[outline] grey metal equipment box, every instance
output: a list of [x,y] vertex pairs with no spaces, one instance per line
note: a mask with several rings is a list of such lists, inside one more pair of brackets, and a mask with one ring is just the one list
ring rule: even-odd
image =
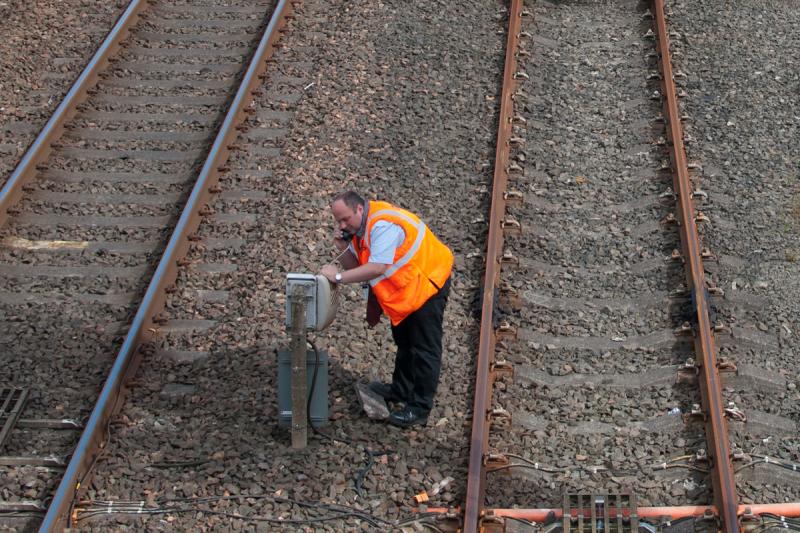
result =
[[[314,376],[315,366],[317,373],[316,381],[311,404],[309,410],[311,422],[314,427],[326,426],[328,422],[328,352],[319,350],[319,365],[316,364],[316,356],[314,350],[308,350],[307,355],[307,389],[311,395],[312,380]],[[291,351],[278,351],[278,397],[279,427],[290,427],[292,418],[291,362],[292,356]]]
[[306,329],[320,331],[328,327],[335,317],[339,303],[339,292],[336,284],[331,284],[324,276],[300,273],[288,273],[286,280],[286,295],[285,312],[287,329],[292,327],[292,298],[298,288],[307,301],[306,312]]

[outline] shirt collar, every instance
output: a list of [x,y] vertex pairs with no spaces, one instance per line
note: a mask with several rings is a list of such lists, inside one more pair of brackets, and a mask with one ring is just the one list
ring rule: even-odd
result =
[[356,235],[359,239],[363,239],[365,234],[366,226],[369,212],[370,202],[366,201],[364,206],[364,210],[362,214],[362,218],[360,227],[356,233]]

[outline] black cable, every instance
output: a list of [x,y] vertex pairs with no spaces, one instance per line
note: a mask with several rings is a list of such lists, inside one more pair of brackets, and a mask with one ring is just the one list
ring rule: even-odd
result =
[[771,519],[772,520],[765,520],[758,524],[753,527],[750,531],[754,533],[759,533],[763,531],[767,531],[774,528],[783,529],[793,531],[800,531],[800,527],[796,524],[784,521]]
[[674,519],[662,518],[658,524],[653,524],[640,519],[640,524],[644,523],[646,524],[653,525],[658,528],[669,527],[673,527],[682,523],[690,521],[698,522],[701,517],[689,516]]
[[751,455],[756,458],[745,464],[740,466],[734,470],[734,474],[740,471],[758,464],[767,464],[777,466],[784,469],[796,472],[798,471],[798,464],[785,461],[781,459],[773,457],[757,455]]
[[[307,404],[307,421],[314,433],[327,439],[333,442],[338,442],[355,447],[356,443],[350,440],[344,438],[334,437],[317,429],[313,424],[311,420],[311,405],[316,384],[320,358],[319,351],[314,343],[311,339],[307,339],[315,354],[315,364],[312,379],[311,389],[309,393]],[[365,497],[363,491],[363,482],[367,474],[371,469],[374,464],[374,457],[378,456],[387,455],[395,452],[392,450],[372,451],[365,443],[358,443],[363,446],[366,457],[367,464],[356,475],[354,479],[354,486],[359,497],[363,499]]]
[[[317,429],[314,425],[311,418],[311,405],[316,385],[320,360],[319,351],[314,342],[310,339],[306,339],[311,346],[315,354],[315,362],[311,386],[308,396],[307,405],[307,422],[314,433],[334,442],[337,440],[329,435]],[[342,439],[340,442],[352,445],[352,443]]]
[[418,522],[421,523],[426,529],[430,529],[436,533],[444,533],[444,531],[436,526],[429,522]]
[[367,456],[367,465],[360,470],[356,475],[354,482],[357,493],[359,497],[364,498],[362,485],[367,473],[369,472],[374,464],[374,457],[378,457],[390,452],[378,451],[380,452],[374,452],[365,447],[365,453]]
[[366,466],[361,469],[356,475],[354,481],[354,485],[358,496],[363,499],[364,498],[363,489],[362,485],[367,473],[370,471],[374,462],[374,457],[372,452],[368,450],[365,450],[367,457],[367,462]]
[[155,500],[156,507],[144,507],[144,502],[140,501],[98,500],[90,500],[80,501],[80,505],[88,506],[95,505],[101,507],[101,510],[88,512],[111,512],[114,508],[119,509],[126,508],[132,512],[138,512],[142,513],[164,509],[182,509],[173,504],[180,503],[207,504],[214,502],[239,500],[245,499],[268,500],[278,504],[286,503],[312,509],[336,512],[344,515],[361,517],[367,520],[380,521],[391,526],[392,522],[375,516],[366,511],[345,505],[303,501],[292,498],[265,494],[263,495],[249,495],[172,498],[159,498]]
[[[422,513],[407,519],[390,521],[353,507],[339,505],[300,501],[296,499],[266,495],[239,495],[235,496],[219,496],[199,498],[161,498],[155,501],[159,507],[144,507],[145,501],[131,501],[87,500],[79,503],[88,507],[81,510],[78,519],[82,520],[101,515],[120,514],[156,515],[174,513],[198,512],[255,522],[294,524],[314,523],[351,518],[360,518],[375,528],[388,527],[396,528],[415,523],[422,523],[437,531],[439,530],[426,520],[442,517],[439,513]],[[243,498],[265,500],[269,500],[275,503],[289,503],[303,507],[332,512],[337,514],[303,519],[285,519],[265,517],[249,517],[238,514],[212,510],[201,507],[197,504],[209,504],[213,502],[238,500]],[[191,503],[196,504],[185,507],[173,505],[177,503]]]
[[[76,484],[77,488],[73,493],[70,503],[70,518],[73,514],[80,487],[82,487],[87,477],[92,473],[102,454],[107,452],[112,437],[110,429],[113,417],[109,415],[106,422],[105,429],[105,434],[100,436],[106,438],[106,445],[97,450],[92,460]],[[122,398],[122,394],[117,394],[111,409],[110,413],[116,413],[119,402]],[[128,371],[132,363],[130,358],[122,374],[123,376],[128,375]],[[72,520],[71,517],[67,523],[70,524]],[[51,500],[52,498],[47,498]]]
[[529,526],[534,527],[536,523],[520,518],[514,517],[510,517],[506,516],[508,517],[503,517],[504,520],[516,522]]
[[216,511],[195,507],[185,508],[144,509],[140,511],[136,510],[117,512],[99,509],[95,511],[86,511],[81,513],[81,519],[85,519],[97,516],[111,514],[148,514],[152,515],[161,514],[177,514],[201,512],[210,515],[222,516],[230,518],[254,522],[282,523],[283,524],[307,524],[347,518],[351,516],[361,518],[377,528],[380,524],[373,519],[363,516],[359,513],[342,513],[334,515],[303,519],[285,519],[262,517],[248,517],[234,513],[228,513],[220,511]]
[[417,514],[414,518],[410,518],[402,520],[396,520],[392,523],[396,526],[400,527],[411,524],[419,522],[424,519],[433,518],[441,518],[446,515],[440,513],[434,512],[426,512]]
[[788,517],[774,514],[770,513],[763,513],[758,516],[763,518],[766,517],[775,520],[788,523],[795,525],[800,525],[800,518]]

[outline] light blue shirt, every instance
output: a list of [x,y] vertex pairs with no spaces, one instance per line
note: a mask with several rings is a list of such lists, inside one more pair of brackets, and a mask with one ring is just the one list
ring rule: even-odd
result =
[[380,220],[375,222],[370,233],[370,256],[368,262],[391,265],[394,261],[396,249],[401,245],[405,238],[405,232],[399,225],[386,221]]
[[[405,233],[401,226],[384,220],[378,220],[374,224],[370,233],[370,254],[368,262],[389,265],[394,264],[394,258],[396,250],[402,243],[405,238]],[[354,247],[351,242],[349,249],[353,255],[357,257]]]

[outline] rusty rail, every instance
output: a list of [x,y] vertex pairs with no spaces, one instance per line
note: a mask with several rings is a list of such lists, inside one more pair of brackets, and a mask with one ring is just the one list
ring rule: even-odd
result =
[[710,307],[693,200],[693,190],[686,157],[683,133],[671,61],[669,36],[666,23],[664,0],[653,0],[654,25],[653,30],[656,35],[661,78],[663,113],[667,131],[673,180],[673,189],[677,195],[678,221],[684,260],[687,288],[691,293],[696,315],[695,350],[697,356],[701,394],[706,421],[706,437],[712,461],[712,480],[714,491],[714,500],[722,528],[729,532],[738,532],[739,524],[737,516],[738,502],[727,426],[719,376],[717,354],[709,311]]
[[[709,313],[710,307],[693,202],[693,191],[687,163],[670,55],[669,41],[664,12],[664,0],[653,0],[654,24],[662,83],[662,99],[673,173],[673,188],[677,195],[678,222],[686,269],[687,286],[691,292],[696,314],[695,349],[698,356],[702,399],[706,414],[706,432],[713,468],[714,507],[721,522],[721,528],[729,532],[739,532],[738,512],[748,513],[738,505],[721,390],[713,331]],[[498,136],[483,295],[482,315],[478,357],[466,505],[464,519],[464,532],[475,532],[484,517],[522,516],[535,520],[544,516],[536,510],[484,510],[486,471],[484,460],[487,451],[490,422],[488,416],[495,376],[493,371],[496,334],[493,328],[494,293],[499,281],[501,252],[503,240],[502,221],[506,206],[504,196],[508,178],[509,144],[513,118],[512,101],[520,20],[522,13],[522,1],[512,1]],[[692,507],[694,513],[701,507]]]
[[480,332],[473,409],[473,415],[464,520],[464,532],[475,533],[484,510],[486,471],[484,464],[484,458],[487,452],[490,423],[488,419],[491,404],[493,383],[495,377],[492,367],[495,361],[496,336],[493,327],[493,315],[495,292],[499,281],[503,243],[502,225],[506,209],[505,192],[507,188],[510,153],[510,143],[513,127],[513,107],[512,96],[516,86],[517,54],[523,10],[523,0],[511,0],[509,12],[508,30],[495,161],[486,258],[486,267],[483,285]]
[[117,51],[121,43],[138,20],[141,14],[148,5],[148,0],[132,0],[51,117],[42,129],[0,191],[0,228],[4,225],[8,217],[8,212],[21,198],[24,186],[37,174],[37,166],[47,160],[53,145],[63,134],[65,123],[76,115],[77,108],[87,97],[88,92],[97,82],[100,74],[107,67],[109,60]]
[[[706,516],[710,513],[716,513],[716,508],[712,506],[669,506],[667,507],[637,507],[635,511],[638,517],[642,518],[678,520],[684,518],[701,518]],[[554,519],[560,520],[563,516],[563,509],[557,508],[529,509],[496,509],[487,510],[487,515],[502,518],[513,518],[535,522],[543,522]],[[738,507],[738,514],[749,519],[765,514],[769,514],[786,517],[800,517],[800,503],[779,503],[775,504],[743,504]],[[612,509],[611,516],[616,518],[616,514]],[[627,512],[622,516],[631,516]]]
[[72,510],[74,499],[85,483],[103,446],[109,422],[121,405],[125,382],[133,376],[148,345],[157,333],[156,316],[164,307],[168,289],[176,279],[180,260],[187,254],[192,236],[201,223],[201,209],[207,206],[219,191],[216,187],[220,174],[226,170],[224,166],[239,134],[238,127],[244,123],[249,109],[280,35],[299,0],[279,0],[273,14],[216,138],[180,218],[161,259],[88,422],[40,528],[42,532],[61,531],[75,519]]

